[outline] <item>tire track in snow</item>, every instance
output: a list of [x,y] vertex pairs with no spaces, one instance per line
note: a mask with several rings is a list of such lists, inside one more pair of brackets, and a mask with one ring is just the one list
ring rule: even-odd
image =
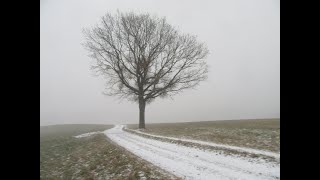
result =
[[250,153],[255,154],[259,154],[276,158],[277,159],[281,158],[280,157],[280,154],[278,153],[262,150],[254,149],[250,148],[233,146],[229,145],[219,144],[211,142],[202,141],[198,140],[190,139],[179,138],[171,137],[156,135],[146,133],[136,130],[128,129],[126,130],[132,131],[139,134],[163,139],[172,140],[186,142],[198,144],[205,145],[209,146],[222,148],[234,150],[242,152]]
[[222,155],[211,152],[193,148],[146,138],[126,132],[122,130],[124,126],[118,125],[113,128],[105,131],[104,133],[112,140],[129,151],[146,160],[180,177],[187,179],[276,179],[280,178],[280,168],[278,164],[266,163],[252,162],[247,159],[236,157]]
[[[180,161],[184,161],[186,163],[192,164],[196,164],[197,168],[206,169],[211,168],[211,171],[215,171],[215,172],[216,173],[222,174],[219,172],[223,172],[227,173],[225,169],[231,170],[229,169],[231,169],[235,172],[239,172],[259,175],[259,173],[261,172],[255,172],[254,170],[256,167],[248,169],[243,169],[240,167],[236,165],[231,164],[227,165],[223,163],[218,161],[214,161],[205,157],[203,157],[202,153],[206,153],[200,150],[201,154],[198,154],[190,158],[190,151],[186,152],[182,151],[178,151],[180,152],[179,156],[186,157],[188,158],[181,159],[183,158],[179,158]],[[139,145],[141,147],[143,147],[152,151],[154,146],[146,141],[145,140],[142,144],[141,141],[134,138],[130,138],[131,136],[127,134],[126,134],[122,137],[128,141],[132,142]],[[159,155],[164,155],[171,159],[176,159],[176,157],[171,155],[170,153],[176,153],[176,149],[175,151],[171,149],[167,148],[167,146],[163,146],[161,147],[157,146],[158,150],[156,153]],[[196,162],[194,162],[194,157],[206,163],[207,164],[200,164]],[[216,171],[215,170],[216,169],[220,169],[220,171]],[[263,175],[267,177],[269,176],[267,175]],[[171,144],[169,143],[164,143],[167,144]]]

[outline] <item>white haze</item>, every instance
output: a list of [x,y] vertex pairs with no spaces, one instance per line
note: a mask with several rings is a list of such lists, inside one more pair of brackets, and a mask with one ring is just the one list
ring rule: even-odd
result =
[[104,85],[103,79],[93,75],[89,68],[93,60],[88,57],[88,53],[81,44],[84,40],[81,28],[94,26],[106,12],[114,13],[118,10],[122,12],[130,11],[139,12],[146,12],[167,18],[168,22],[183,32],[199,36],[197,40],[206,42],[210,52],[207,60],[210,67],[209,78],[194,90],[187,90],[171,99],[158,99],[146,107],[146,123],[160,122],[204,121],[230,119],[280,118],[280,2],[276,0],[205,0],[105,0],[41,0],[40,9],[40,56],[41,62],[40,77],[40,101],[41,105],[40,114],[40,125],[84,123],[116,124],[121,123],[138,123],[138,104],[103,95]]

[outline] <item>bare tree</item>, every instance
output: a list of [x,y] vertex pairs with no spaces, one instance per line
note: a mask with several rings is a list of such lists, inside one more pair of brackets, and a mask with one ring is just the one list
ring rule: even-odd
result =
[[91,67],[99,74],[107,77],[107,95],[115,95],[135,101],[139,103],[139,128],[145,128],[145,111],[146,103],[149,103],[157,97],[165,97],[174,95],[185,89],[192,88],[199,84],[199,82],[206,79],[207,69],[207,65],[204,59],[208,53],[208,49],[204,44],[197,41],[195,36],[180,33],[166,22],[166,18],[160,18],[146,14],[124,13],[119,12],[115,15],[107,14],[101,18],[101,23],[92,28],[84,29],[86,40],[85,46],[96,63]]

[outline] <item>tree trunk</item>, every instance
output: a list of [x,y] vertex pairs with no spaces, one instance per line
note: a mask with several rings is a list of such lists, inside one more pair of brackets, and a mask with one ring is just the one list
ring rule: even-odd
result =
[[145,127],[145,108],[146,104],[145,101],[140,99],[139,102],[139,127],[140,129],[144,129]]

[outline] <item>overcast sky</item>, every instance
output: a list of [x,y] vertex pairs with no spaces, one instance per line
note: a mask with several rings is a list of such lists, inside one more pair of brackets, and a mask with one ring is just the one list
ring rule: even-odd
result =
[[203,82],[196,90],[187,90],[171,99],[158,99],[146,107],[146,123],[161,122],[205,121],[231,119],[266,118],[280,118],[280,0],[147,0],[41,0],[40,11],[40,92],[41,104],[40,125],[83,123],[100,123],[107,124],[130,123],[138,123],[138,104],[103,95],[104,85],[103,78],[94,77],[89,65],[94,61],[88,57],[88,53],[81,44],[85,41],[81,28],[90,27],[96,24],[105,13],[109,12],[114,13],[118,10],[122,12],[131,11],[138,12],[147,12],[161,17],[165,16],[169,23],[185,33],[197,35],[198,40],[206,43],[210,52],[207,61],[210,67],[207,81]]

